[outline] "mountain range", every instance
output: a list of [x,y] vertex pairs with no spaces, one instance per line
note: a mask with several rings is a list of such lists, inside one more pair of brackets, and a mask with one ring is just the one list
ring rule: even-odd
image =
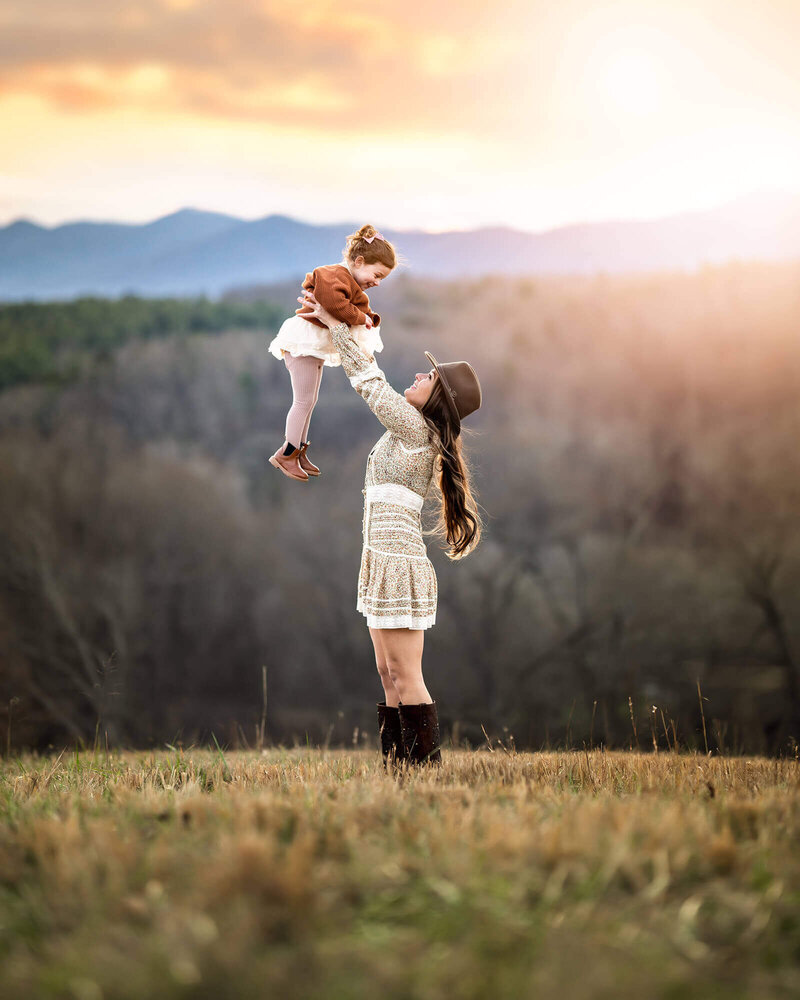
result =
[[[356,224],[315,225],[277,214],[251,221],[219,213],[187,208],[145,224],[80,221],[47,228],[22,218],[0,229],[0,301],[69,299],[88,294],[114,297],[129,293],[151,297],[201,295],[216,297],[231,288],[293,280],[319,264],[339,261],[346,235],[356,228]],[[800,195],[760,191],[707,211],[686,213],[649,221],[612,221],[570,225],[536,233],[500,227],[438,233],[383,230],[403,254],[409,273],[442,278],[468,277],[489,274],[577,274],[688,270],[734,259],[775,261],[800,259]]]

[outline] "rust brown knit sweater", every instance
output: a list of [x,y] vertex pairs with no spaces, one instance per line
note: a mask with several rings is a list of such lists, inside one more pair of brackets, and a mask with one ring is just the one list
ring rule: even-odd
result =
[[[374,326],[380,325],[380,316],[371,310],[368,297],[343,264],[320,266],[307,275],[302,285],[303,289],[312,291],[318,302],[337,320],[351,326],[365,325],[367,314],[371,318]],[[307,316],[310,310],[307,306],[302,306],[295,313],[322,328],[326,325],[316,318]]]

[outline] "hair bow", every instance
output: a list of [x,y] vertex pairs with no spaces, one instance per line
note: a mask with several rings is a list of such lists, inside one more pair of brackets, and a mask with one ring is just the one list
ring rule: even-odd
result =
[[385,241],[385,238],[380,232],[376,231],[374,235],[368,238],[364,237],[364,241],[371,244],[375,238],[378,238]]

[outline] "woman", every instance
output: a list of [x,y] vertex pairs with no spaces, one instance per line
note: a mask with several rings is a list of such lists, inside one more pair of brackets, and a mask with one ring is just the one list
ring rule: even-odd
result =
[[424,499],[437,470],[442,497],[441,530],[448,542],[450,558],[459,559],[473,550],[480,539],[481,523],[470,488],[468,470],[462,456],[460,442],[461,420],[481,406],[481,390],[476,374],[467,362],[440,364],[426,351],[432,370],[418,374],[402,396],[390,387],[374,358],[360,347],[347,326],[334,319],[307,290],[300,299],[328,329],[349,380],[387,429],[369,454],[364,492],[363,545],[356,608],[366,616],[386,700],[377,705],[384,766],[389,770],[395,761],[406,760],[411,764],[441,763],[437,709],[421,675],[424,631],[435,623],[438,584],[424,544],[420,519]]

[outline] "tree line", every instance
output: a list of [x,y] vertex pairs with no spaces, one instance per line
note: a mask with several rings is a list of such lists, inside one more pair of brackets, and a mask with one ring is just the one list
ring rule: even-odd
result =
[[68,382],[77,377],[82,369],[102,359],[132,339],[149,339],[180,335],[219,333],[227,330],[263,328],[276,322],[280,314],[275,304],[268,301],[241,303],[224,300],[217,302],[204,298],[186,299],[147,299],[131,295],[112,300],[86,296],[69,302],[48,303],[28,302],[0,305],[0,391],[23,382]]

